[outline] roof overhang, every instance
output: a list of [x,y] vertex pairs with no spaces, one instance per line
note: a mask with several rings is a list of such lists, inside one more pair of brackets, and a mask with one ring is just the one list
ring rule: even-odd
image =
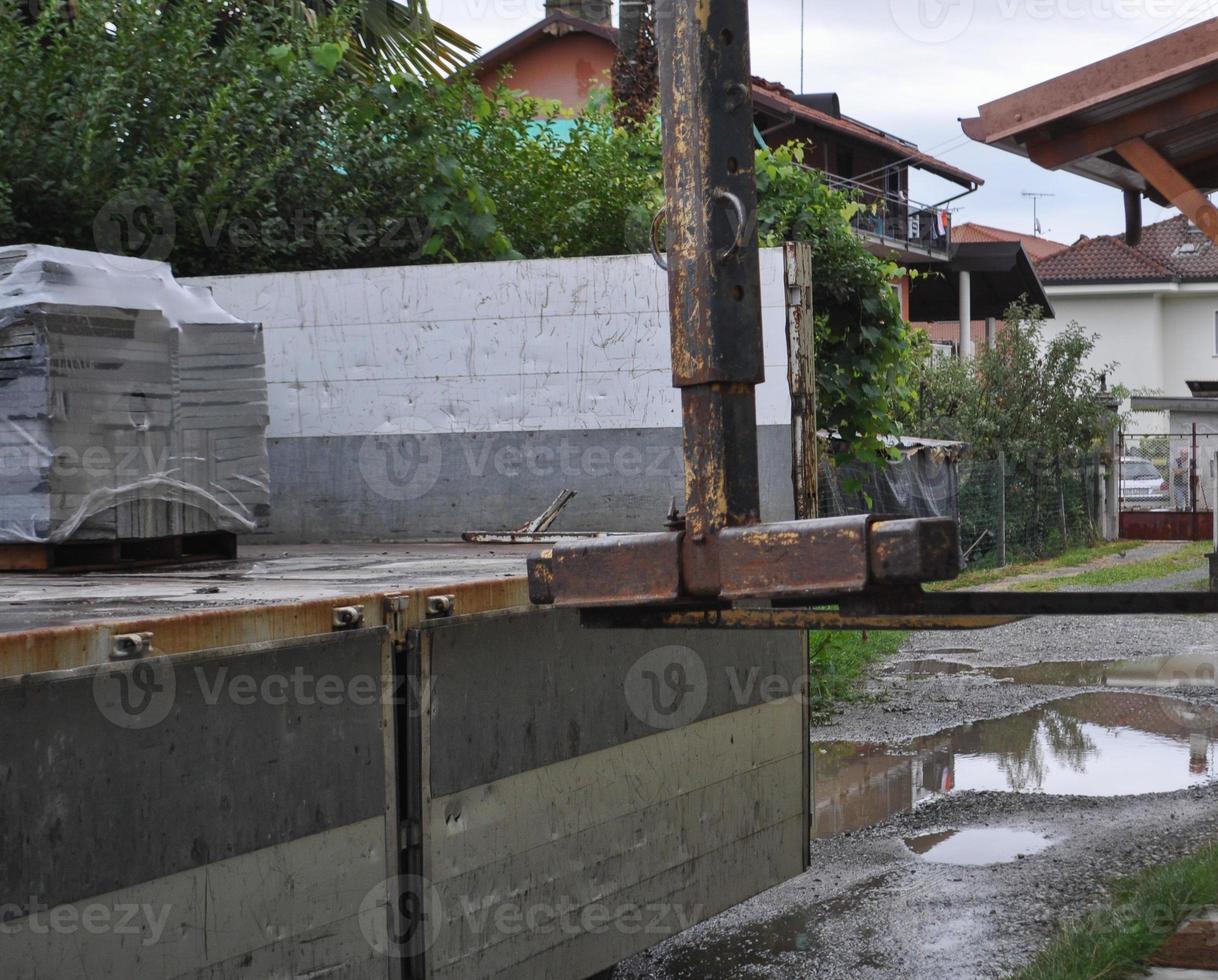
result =
[[1218,233],[1218,215],[1203,195],[1218,188],[1218,17],[981,106],[977,117],[961,120],[965,133],[975,140],[1019,154],[1048,169],[1064,170],[1126,191],[1128,232],[1134,239],[1141,226],[1140,199],[1144,195],[1163,205],[1175,205],[1213,236]]
[[542,40],[577,33],[589,34],[607,41],[616,46],[618,33],[616,29],[580,18],[556,9],[523,31],[475,59],[470,66],[475,73],[482,73],[500,68]]
[[786,123],[800,123],[829,130],[839,138],[855,141],[893,155],[901,164],[939,177],[973,192],[985,183],[982,179],[925,153],[912,144],[906,143],[847,116],[830,114],[810,105],[805,105],[762,84],[760,79],[755,79],[752,89],[754,109]]
[[1052,304],[1021,242],[964,242],[953,245],[950,262],[915,267],[919,271],[933,274],[915,277],[910,283],[910,319],[916,322],[938,322],[959,319],[959,272],[970,272],[971,311],[973,319],[1002,318],[1010,304],[1025,296],[1028,302],[1040,306],[1050,318],[1055,315]]
[[1202,398],[1159,396],[1147,396],[1133,395],[1131,399],[1131,411],[1166,411],[1195,414],[1218,414],[1218,398]]

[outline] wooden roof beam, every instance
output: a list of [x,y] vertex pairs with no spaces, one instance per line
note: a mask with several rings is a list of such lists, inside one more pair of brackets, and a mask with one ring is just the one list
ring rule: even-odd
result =
[[1184,214],[1214,242],[1218,244],[1218,211],[1204,194],[1151,145],[1145,139],[1135,138],[1122,143],[1115,148],[1117,152],[1174,206]]
[[1218,80],[1166,100],[1052,139],[1030,142],[1027,147],[1030,160],[1048,169],[1059,169],[1075,161],[1110,151],[1125,142],[1196,122],[1198,118],[1218,114]]

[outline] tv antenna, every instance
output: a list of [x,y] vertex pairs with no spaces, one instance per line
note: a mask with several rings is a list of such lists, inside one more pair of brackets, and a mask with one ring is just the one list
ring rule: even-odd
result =
[[1029,192],[1023,191],[1020,196],[1032,199],[1033,213],[1033,235],[1039,237],[1043,234],[1041,224],[1038,217],[1038,199],[1055,197],[1055,193],[1037,192]]

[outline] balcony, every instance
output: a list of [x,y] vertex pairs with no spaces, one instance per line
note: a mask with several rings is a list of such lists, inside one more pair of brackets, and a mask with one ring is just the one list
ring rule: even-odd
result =
[[951,240],[950,212],[910,200],[902,194],[891,194],[871,185],[831,175],[826,175],[829,185],[860,203],[863,207],[851,220],[852,226],[874,254],[902,262],[946,261],[950,258]]

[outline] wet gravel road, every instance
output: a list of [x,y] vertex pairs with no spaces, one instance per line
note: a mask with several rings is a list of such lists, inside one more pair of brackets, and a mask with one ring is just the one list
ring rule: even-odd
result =
[[[1204,782],[1174,791],[1140,796],[1061,796],[1038,792],[960,791],[928,795],[914,810],[892,816],[875,826],[811,843],[811,871],[618,966],[614,978],[806,977],[811,978],[933,978],[1004,977],[1027,961],[1064,920],[1103,900],[1109,879],[1180,856],[1218,833],[1218,784]],[[1168,693],[1153,683],[1165,655],[1218,656],[1218,617],[1152,616],[1029,620],[990,631],[916,634],[868,684],[868,697],[812,733],[814,754],[846,741],[898,745],[973,721],[1006,717],[1089,691],[1113,691],[1098,685],[1027,684],[967,670],[967,666],[1001,668],[1046,661],[1095,661],[1148,658],[1145,686],[1121,684],[1118,706]],[[1048,849],[1006,863],[981,866],[929,863],[902,842],[914,834],[978,828],[1033,831],[1051,839]],[[1203,746],[1193,745],[1193,779],[1213,777],[1218,726],[1207,721]],[[945,660],[967,665],[963,672],[911,677],[900,663],[916,660]],[[1179,694],[1208,719],[1214,718],[1218,689],[1191,687]]]

